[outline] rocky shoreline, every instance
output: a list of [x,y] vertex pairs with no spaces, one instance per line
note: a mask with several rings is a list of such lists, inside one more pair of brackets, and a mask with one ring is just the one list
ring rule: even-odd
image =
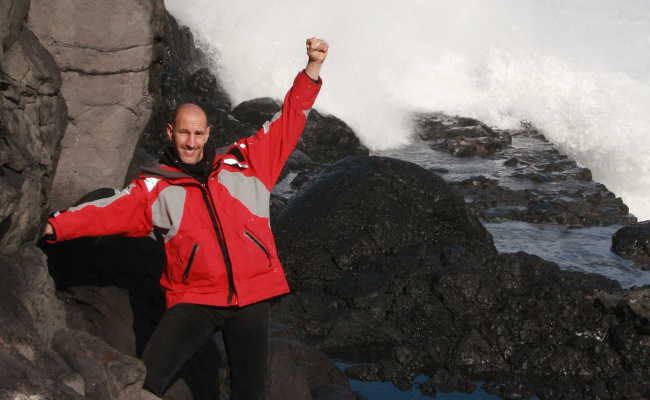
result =
[[[385,156],[371,156],[344,121],[313,110],[302,140],[283,172],[283,180],[273,195],[272,223],[293,293],[273,301],[268,399],[362,399],[350,389],[348,378],[370,381],[390,381],[406,389],[417,375],[429,377],[422,387],[428,395],[451,390],[470,391],[477,379],[483,380],[487,391],[509,399],[644,399],[649,397],[650,347],[650,288],[625,289],[603,276],[562,270],[555,264],[525,253],[499,254],[483,222],[520,221],[577,227],[626,225],[615,237],[613,249],[643,269],[650,257],[648,224],[636,224],[623,202],[591,178],[591,172],[563,155],[529,124],[512,131],[496,130],[476,120],[433,113],[416,115],[416,141],[438,153],[438,164],[427,167]],[[43,221],[52,206],[68,199],[107,197],[114,189],[88,190],[108,185],[96,179],[101,169],[87,174],[64,167],[95,160],[93,150],[82,147],[73,158],[61,150],[87,127],[114,117],[98,131],[107,146],[129,142],[109,164],[116,186],[134,176],[140,166],[154,160],[163,143],[161,132],[169,113],[179,102],[192,101],[203,106],[217,132],[211,145],[221,146],[251,132],[280,106],[275,99],[254,99],[234,107],[188,29],[179,25],[159,1],[117,0],[96,7],[65,9],[63,1],[0,0],[0,267],[4,273],[0,293],[0,398],[137,399],[145,372],[139,356],[163,309],[157,281],[163,263],[159,246],[149,239],[85,238],[58,245],[36,247]],[[217,384],[222,398],[229,398],[227,364],[219,337],[204,347],[165,398],[179,400],[203,396],[202,389]],[[130,35],[87,35],[80,40],[58,23],[86,19],[93,21],[97,32],[125,32]],[[80,184],[51,191],[55,173]],[[129,87],[130,96],[102,89],[117,81]],[[117,22],[150,21],[143,29],[127,30]],[[340,372],[332,358],[363,363]],[[117,170],[131,150],[135,153],[128,172]],[[120,21],[101,18],[106,7],[114,7]],[[464,166],[473,163],[486,173],[477,174]],[[127,131],[129,138],[111,136]]]

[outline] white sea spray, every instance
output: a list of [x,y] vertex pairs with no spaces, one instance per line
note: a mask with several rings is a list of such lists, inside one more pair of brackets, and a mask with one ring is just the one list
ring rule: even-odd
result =
[[410,135],[409,114],[414,111],[440,111],[474,117],[501,128],[516,127],[522,119],[532,122],[566,153],[593,171],[594,178],[622,197],[637,217],[650,220],[650,19],[650,0],[605,1],[601,0],[464,0],[453,2],[414,0],[403,2],[375,0],[317,2],[309,0],[218,2],[211,0],[165,0],[169,9],[216,52],[219,72],[235,104],[243,100],[263,96],[282,97],[295,72],[305,64],[303,39],[313,35],[329,39],[333,49],[322,73],[327,85],[316,106],[342,118],[354,128],[363,142],[372,149],[383,149],[407,143]]

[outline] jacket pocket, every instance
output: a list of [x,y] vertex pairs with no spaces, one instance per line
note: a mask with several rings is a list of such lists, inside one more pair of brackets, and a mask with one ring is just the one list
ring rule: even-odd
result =
[[194,259],[195,255],[199,248],[199,244],[194,244],[194,245],[191,252],[186,266],[183,273],[183,282],[187,282]]
[[271,259],[271,255],[267,248],[265,247],[261,241],[256,238],[253,234],[248,231],[244,231],[244,235],[249,239],[261,250],[262,250],[266,257],[269,263],[268,265],[270,266]]

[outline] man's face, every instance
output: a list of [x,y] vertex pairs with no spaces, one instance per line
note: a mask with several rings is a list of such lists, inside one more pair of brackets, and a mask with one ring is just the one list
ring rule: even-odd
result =
[[167,134],[174,145],[182,162],[189,164],[195,164],[199,162],[203,159],[204,151],[204,146],[208,139],[210,132],[206,116],[201,108],[193,104],[184,104],[179,107],[173,124],[167,124]]

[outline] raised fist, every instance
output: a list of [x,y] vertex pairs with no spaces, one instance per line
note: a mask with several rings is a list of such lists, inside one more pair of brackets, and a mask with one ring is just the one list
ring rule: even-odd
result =
[[312,62],[322,64],[326,59],[329,47],[328,43],[324,40],[317,38],[313,37],[306,40],[306,46],[307,54],[309,58],[309,62]]

